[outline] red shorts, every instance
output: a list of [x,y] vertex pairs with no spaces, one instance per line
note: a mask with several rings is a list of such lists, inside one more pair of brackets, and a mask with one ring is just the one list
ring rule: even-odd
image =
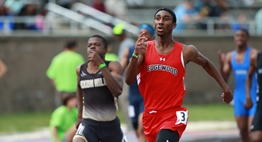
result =
[[179,135],[179,137],[180,139],[187,125],[188,119],[188,112],[187,108],[179,107],[181,108],[175,108],[171,110],[162,111],[162,112],[151,110],[153,111],[145,111],[143,115],[143,123],[144,131],[147,141],[148,142],[155,142],[159,131],[163,129],[169,129],[167,130],[177,131]]

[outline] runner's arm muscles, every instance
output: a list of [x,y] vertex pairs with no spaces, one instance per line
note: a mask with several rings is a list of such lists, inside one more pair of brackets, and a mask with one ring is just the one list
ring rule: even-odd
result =
[[80,84],[80,66],[78,66],[76,70],[77,76],[77,89],[76,96],[77,100],[78,114],[78,119],[82,120],[80,119],[82,119],[83,105],[83,96]]
[[138,58],[132,57],[130,61],[128,66],[127,67],[125,74],[125,82],[129,85],[133,84],[136,80],[136,77],[139,71],[140,67],[143,62],[144,58],[144,54],[140,54],[139,56],[138,54]]
[[120,95],[121,95],[123,86],[122,72],[122,68],[121,64],[117,61],[113,61],[111,62],[110,62],[108,67],[105,67],[101,69],[102,72],[106,83],[108,88],[112,94],[116,97]]
[[197,49],[197,48],[192,45],[190,45],[186,47],[185,46],[186,50],[184,52],[187,59],[185,60],[187,61],[191,61],[203,67],[203,68],[209,75],[215,79],[224,91],[229,91],[230,89],[224,80],[222,76],[219,72],[218,70],[212,62],[206,57],[200,53]]
[[227,81],[228,83],[229,76],[230,78],[231,68],[231,64],[232,52],[226,54],[225,60],[222,67],[220,68],[220,72],[222,76],[226,83]]
[[246,98],[250,98],[250,89],[252,85],[252,78],[255,72],[256,66],[257,57],[257,53],[253,54],[255,55],[251,55],[250,66],[249,68],[247,77],[246,82]]

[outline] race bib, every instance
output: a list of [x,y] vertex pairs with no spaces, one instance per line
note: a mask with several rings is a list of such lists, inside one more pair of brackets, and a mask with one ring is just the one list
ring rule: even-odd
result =
[[188,111],[177,111],[176,113],[177,119],[176,124],[180,124],[181,123],[186,125],[187,124],[188,116]]

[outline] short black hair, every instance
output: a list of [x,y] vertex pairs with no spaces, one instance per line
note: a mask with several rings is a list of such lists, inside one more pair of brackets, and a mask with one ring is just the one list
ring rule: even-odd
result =
[[71,49],[77,46],[77,42],[75,41],[68,41],[65,46],[65,48]]
[[62,94],[62,99],[61,97],[62,105],[66,106],[68,101],[73,98],[76,98],[76,94],[75,93],[71,93],[61,92]]
[[239,31],[244,31],[242,32],[246,33],[247,37],[250,37],[249,31],[246,29],[243,28],[239,29]]
[[159,9],[155,12],[154,17],[154,19],[156,15],[159,11],[164,10],[168,12],[172,15],[173,19],[173,21],[175,24],[177,20],[176,17],[175,13],[170,9],[168,8],[163,7]]
[[109,48],[108,47],[108,44],[107,40],[103,37],[99,35],[94,35],[89,38],[97,37],[95,38],[100,38],[102,41],[105,49]]

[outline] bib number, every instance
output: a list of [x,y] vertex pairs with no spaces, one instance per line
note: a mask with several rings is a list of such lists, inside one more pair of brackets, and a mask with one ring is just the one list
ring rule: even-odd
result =
[[186,125],[188,118],[188,111],[178,111],[176,112],[177,120],[176,124],[180,124],[181,123]]

